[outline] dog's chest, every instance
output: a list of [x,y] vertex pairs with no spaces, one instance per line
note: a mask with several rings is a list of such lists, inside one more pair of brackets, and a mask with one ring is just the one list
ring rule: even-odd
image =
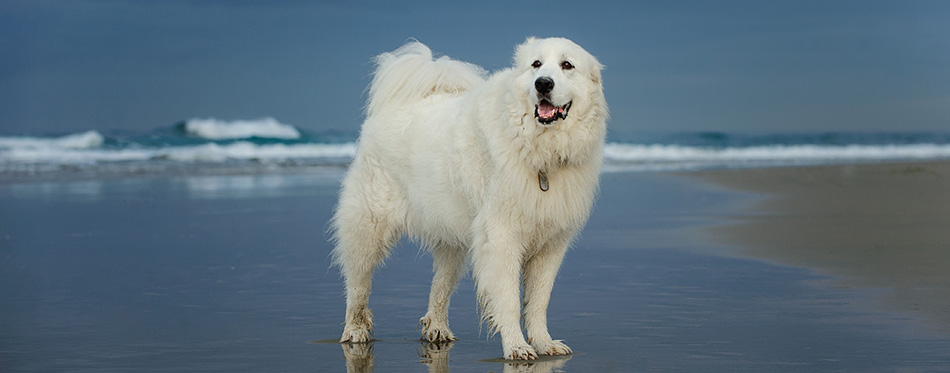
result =
[[568,228],[581,224],[588,216],[592,205],[597,182],[596,177],[592,180],[572,171],[566,170],[556,170],[546,171],[542,170],[525,176],[521,195],[511,194],[514,198],[510,202],[511,206],[519,210],[514,214],[523,216],[528,223],[555,227]]

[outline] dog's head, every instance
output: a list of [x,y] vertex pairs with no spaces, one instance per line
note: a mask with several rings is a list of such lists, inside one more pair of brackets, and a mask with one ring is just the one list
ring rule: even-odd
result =
[[602,66],[595,58],[582,48],[568,39],[560,38],[539,39],[531,37],[516,48],[514,69],[517,74],[515,87],[526,110],[532,110],[537,123],[543,127],[554,126],[561,121],[572,120],[587,113],[591,109],[599,109],[603,102],[601,75]]

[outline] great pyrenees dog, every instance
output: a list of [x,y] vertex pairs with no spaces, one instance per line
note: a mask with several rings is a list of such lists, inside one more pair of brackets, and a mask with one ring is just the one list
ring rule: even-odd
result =
[[356,156],[344,179],[331,227],[335,246],[332,255],[344,278],[346,291],[346,315],[341,342],[370,342],[373,317],[368,305],[373,272],[390,253],[397,240],[405,234],[432,254],[434,271],[427,312],[419,321],[423,340],[436,342],[457,340],[448,326],[449,299],[470,261],[479,309],[491,335],[500,334],[505,359],[531,360],[541,355],[561,355],[573,353],[562,341],[552,339],[547,327],[547,310],[555,277],[568,247],[587,221],[597,192],[608,113],[601,82],[602,65],[580,46],[564,38],[528,39],[516,48],[513,66],[490,75],[480,67],[445,57],[434,58],[429,48],[415,41],[377,57]]

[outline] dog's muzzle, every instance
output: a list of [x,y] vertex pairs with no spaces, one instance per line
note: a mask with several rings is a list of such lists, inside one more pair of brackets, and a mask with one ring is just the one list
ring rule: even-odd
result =
[[534,85],[540,99],[538,104],[536,105],[535,116],[541,124],[549,124],[561,119],[567,118],[568,112],[570,108],[571,102],[561,106],[556,106],[549,101],[550,96],[550,92],[554,89],[555,83],[553,79],[545,76],[535,80]]

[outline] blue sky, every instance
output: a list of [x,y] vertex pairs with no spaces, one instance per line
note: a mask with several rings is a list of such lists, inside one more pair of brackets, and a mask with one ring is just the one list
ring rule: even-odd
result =
[[484,1],[462,2],[415,1],[393,2],[333,1],[314,2],[188,1],[5,1],[0,7],[0,134],[59,134],[92,129],[146,131],[198,116],[230,120],[269,117],[310,130],[357,131],[373,56],[415,38],[429,45],[434,51],[496,70],[508,66],[514,46],[529,36],[564,36],[577,41],[607,65],[604,77],[611,112],[610,133],[620,135],[645,131],[746,131],[769,132],[830,131],[949,130],[950,121],[950,1],[614,1]]

